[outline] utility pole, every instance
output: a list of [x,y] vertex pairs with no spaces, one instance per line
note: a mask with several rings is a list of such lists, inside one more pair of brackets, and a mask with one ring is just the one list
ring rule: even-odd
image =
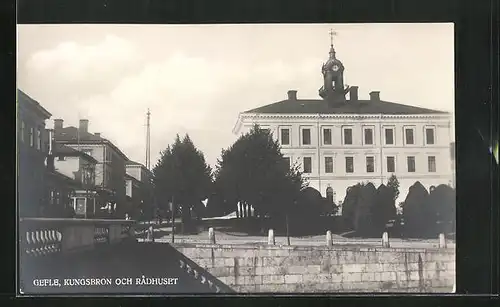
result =
[[172,196],[171,206],[172,218],[172,228],[171,243],[174,243],[175,235],[175,210],[174,197]]
[[149,171],[150,169],[150,162],[151,164],[150,157],[150,116],[151,114],[149,109],[148,107],[147,116],[147,121],[146,125],[147,129],[146,138],[146,167]]

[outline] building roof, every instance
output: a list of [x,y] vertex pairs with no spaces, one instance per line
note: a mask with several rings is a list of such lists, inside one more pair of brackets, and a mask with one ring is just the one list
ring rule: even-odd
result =
[[40,105],[41,104],[26,94],[21,90],[17,88],[17,100],[19,104],[20,105],[25,106],[33,110],[38,113],[38,115],[46,119],[51,118],[52,114]]
[[53,148],[53,152],[55,156],[79,156],[84,158],[90,161],[90,162],[97,163],[98,161],[91,156],[85,153],[86,152],[79,151],[63,144],[58,144],[56,143]]
[[320,99],[302,99],[292,100],[288,99],[246,111],[243,113],[272,114],[358,114],[376,114],[399,115],[430,114],[447,114],[448,112],[423,108],[407,105],[384,101],[358,100],[353,101],[349,100],[345,103],[338,103],[337,105],[331,106],[328,101]]
[[73,126],[69,126],[54,131],[54,137],[57,143],[68,144],[72,144],[72,145],[80,143],[81,144],[100,144],[105,143],[111,147],[126,160],[128,160],[127,156],[117,147],[109,140],[88,132],[79,132],[79,129]]

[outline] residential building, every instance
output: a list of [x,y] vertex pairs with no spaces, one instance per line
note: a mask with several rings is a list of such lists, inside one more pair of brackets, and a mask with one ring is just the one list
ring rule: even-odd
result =
[[441,184],[452,184],[453,176],[450,160],[451,126],[452,114],[445,112],[385,101],[381,99],[380,92],[372,91],[368,100],[358,97],[358,86],[344,86],[343,76],[345,67],[336,55],[332,44],[329,58],[322,68],[324,83],[318,92],[322,99],[299,99],[295,90],[289,90],[287,99],[240,113],[233,132],[238,135],[248,132],[254,124],[269,130],[280,143],[282,153],[290,164],[299,163],[310,186],[320,191],[323,196],[327,196],[337,202],[345,198],[347,188],[361,182],[372,182],[377,186],[388,181],[392,174],[396,175],[400,183],[400,195],[396,203],[405,199],[410,186],[419,181],[427,188]]
[[97,160],[82,151],[79,151],[62,144],[55,144],[51,150],[53,162],[53,172],[70,179],[73,182],[72,189],[66,189],[66,193],[59,191],[65,185],[56,185],[55,188],[50,190],[52,200],[55,196],[58,203],[57,196],[66,198],[64,204],[72,207],[77,216],[86,217],[90,217],[95,216],[99,209],[96,203],[95,171]]
[[54,119],[54,132],[56,144],[64,145],[78,151],[83,152],[96,160],[95,173],[95,187],[97,195],[96,199],[98,207],[102,208],[108,204],[116,205],[116,209],[121,216],[126,203],[125,174],[126,174],[125,163],[128,159],[124,153],[114,144],[109,140],[104,138],[98,133],[91,134],[88,130],[89,122],[86,118],[79,121],[79,127],[69,126],[64,128],[62,119]]
[[36,101],[19,89],[17,91],[17,104],[18,108],[17,129],[17,195],[19,215],[22,217],[31,217],[40,215],[42,207],[47,204],[47,199],[44,190],[45,177],[46,173],[45,160],[47,154],[46,150],[45,135],[45,121],[51,117],[51,114]]
[[134,161],[126,161],[126,171],[127,175],[126,179],[127,185],[127,196],[129,197],[131,214],[137,216],[141,209],[151,208],[153,204],[153,193],[152,180],[153,176],[151,171],[142,164]]

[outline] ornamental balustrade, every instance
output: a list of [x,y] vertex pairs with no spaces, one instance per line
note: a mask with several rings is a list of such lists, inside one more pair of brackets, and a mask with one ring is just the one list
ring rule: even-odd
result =
[[135,235],[134,226],[137,221],[128,220],[69,219],[61,218],[21,218],[19,222],[19,236],[20,252],[21,256],[36,257],[46,256],[52,254],[62,254],[94,249],[102,245],[121,243],[126,240],[135,240]]

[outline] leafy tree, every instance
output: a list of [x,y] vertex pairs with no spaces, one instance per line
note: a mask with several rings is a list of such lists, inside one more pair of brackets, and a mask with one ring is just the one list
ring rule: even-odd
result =
[[373,231],[379,235],[385,230],[385,226],[389,220],[396,220],[396,210],[393,189],[383,184],[377,189],[375,203],[372,209],[373,223]]
[[271,216],[281,215],[288,212],[292,212],[302,189],[307,185],[300,172],[297,165],[290,167],[282,155],[278,142],[274,140],[268,130],[260,129],[258,125],[254,125],[250,132],[243,135],[228,149],[222,151],[221,157],[218,161],[215,173],[215,185],[217,190],[221,195],[223,199],[220,203],[230,206],[235,210],[237,202],[245,202],[253,206],[258,215],[263,216],[267,214]]
[[400,184],[395,174],[392,174],[387,183],[387,187],[391,188],[393,192],[393,197],[395,201],[399,196],[400,192],[399,191]]
[[449,232],[453,231],[454,226],[456,217],[455,218],[456,207],[455,190],[449,186],[442,184],[433,189],[432,190],[429,196],[429,209],[431,214],[435,215],[435,219],[440,223],[436,226],[435,233],[442,232]]
[[[173,199],[175,204],[180,206],[183,227],[187,232],[191,225],[191,210],[200,210],[200,202],[208,197],[212,188],[212,177],[211,168],[206,164],[203,153],[196,148],[187,134],[181,142],[178,134],[174,143],[170,145],[162,152],[158,162],[153,169],[154,179],[154,191],[156,199],[161,207],[166,208],[168,203]],[[199,216],[203,212],[198,212]]]
[[373,215],[372,213],[373,209],[375,200],[376,202],[377,191],[375,187],[371,182],[361,188],[360,194],[358,198],[358,203],[356,207],[354,222],[354,228],[358,234],[366,236],[367,235],[373,235]]
[[418,181],[410,187],[409,192],[404,203],[403,212],[405,235],[412,237],[425,237],[429,236],[435,224],[435,217],[431,212],[429,204],[429,194],[423,185]]
[[359,198],[361,193],[361,191],[364,186],[363,184],[359,183],[355,185],[347,188],[346,195],[343,202],[342,207],[342,216],[346,225],[350,229],[354,229],[354,222],[355,216],[359,202]]

